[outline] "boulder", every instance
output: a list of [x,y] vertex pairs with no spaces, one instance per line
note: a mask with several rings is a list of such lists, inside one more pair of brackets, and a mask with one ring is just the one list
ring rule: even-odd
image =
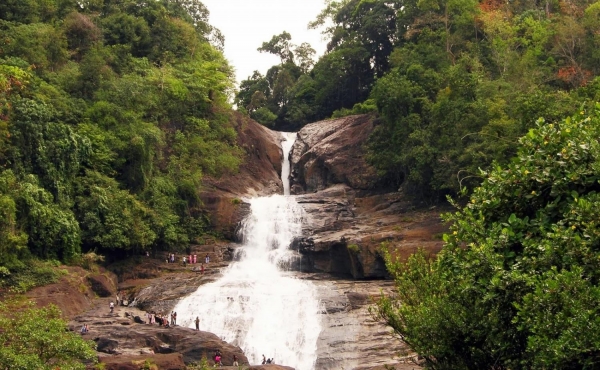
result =
[[321,190],[336,184],[345,184],[354,189],[373,189],[377,184],[378,180],[375,169],[366,162],[364,145],[373,129],[373,117],[369,115],[357,115],[337,119],[317,122],[306,125],[299,131],[291,153],[292,167],[290,183],[292,194],[296,194]]
[[110,354],[115,354],[117,349],[119,345],[118,341],[107,338],[96,338],[96,349],[98,352],[102,352]]

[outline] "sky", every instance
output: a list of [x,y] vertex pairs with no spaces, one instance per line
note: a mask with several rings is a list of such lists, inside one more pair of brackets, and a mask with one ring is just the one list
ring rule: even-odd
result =
[[307,30],[308,22],[314,21],[325,5],[324,0],[201,0],[210,12],[209,23],[220,30],[225,37],[224,55],[235,69],[237,83],[246,79],[257,69],[263,76],[271,66],[281,63],[279,57],[268,53],[261,53],[256,50],[266,41],[286,30],[292,37],[291,43],[298,45],[307,41],[316,51],[315,60],[324,53],[327,42],[322,39],[321,30]]

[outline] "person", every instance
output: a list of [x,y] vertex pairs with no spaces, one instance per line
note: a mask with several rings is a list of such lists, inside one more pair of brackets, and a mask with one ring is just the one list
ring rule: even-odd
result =
[[239,366],[238,362],[237,357],[236,355],[233,355],[233,361],[232,366]]
[[271,364],[271,360],[272,361],[269,357],[269,359],[267,359],[266,363],[269,364]]
[[210,258],[208,254],[206,254],[205,261],[206,264],[208,264],[210,260]]
[[199,331],[199,323],[200,321],[198,315],[195,320],[195,322],[196,330]]
[[201,263],[201,274],[204,274],[204,265],[205,264]]
[[266,364],[266,359],[264,353],[262,356],[262,363],[263,365]]
[[186,264],[186,256],[183,256],[182,261],[183,261],[183,265],[185,268]]
[[88,332],[89,330],[88,331],[88,326],[89,325],[86,324],[82,325],[81,332],[80,330],[81,334],[84,334]]
[[176,326],[176,322],[177,314],[176,312],[173,312],[173,321],[172,325],[175,326]]
[[220,365],[218,366],[222,366],[222,362],[221,361],[222,357],[220,351],[221,350],[216,350],[215,353],[214,359],[215,363],[215,366]]
[[116,298],[116,304],[118,307],[120,300],[120,296],[118,292],[117,291]]
[[111,315],[113,313],[114,307],[114,303],[112,300],[109,305]]

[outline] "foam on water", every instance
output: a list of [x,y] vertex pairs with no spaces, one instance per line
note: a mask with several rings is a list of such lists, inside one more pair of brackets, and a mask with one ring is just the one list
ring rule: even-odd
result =
[[[276,363],[294,367],[298,370],[313,370],[316,360],[317,340],[321,330],[319,315],[320,307],[315,287],[309,282],[295,278],[285,270],[292,256],[289,246],[294,237],[301,234],[302,209],[291,196],[274,195],[249,200],[251,212],[243,224],[244,241],[239,261],[232,263],[218,281],[200,286],[196,292],[180,301],[174,310],[178,313],[178,320],[183,326],[194,327],[193,320],[199,315],[201,330],[213,332],[224,340],[242,348],[251,364],[260,364],[263,354],[268,358],[274,358]],[[282,171],[283,183],[288,182],[289,162],[286,173]],[[289,143],[284,148],[284,154],[292,147]],[[295,141],[295,135],[286,139]],[[285,154],[284,164],[288,161]],[[289,182],[286,188],[289,194]]]

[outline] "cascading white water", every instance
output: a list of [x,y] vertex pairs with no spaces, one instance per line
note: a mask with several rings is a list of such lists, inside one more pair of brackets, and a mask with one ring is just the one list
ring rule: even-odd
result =
[[289,154],[294,143],[296,139],[297,133],[282,133],[284,140],[282,143],[282,149],[284,156],[282,167],[282,173],[281,177],[283,182],[284,195],[290,195],[290,185],[289,178],[291,166],[289,158],[285,157],[290,155]]
[[[277,363],[293,367],[299,370],[310,370],[314,368],[317,356],[317,340],[321,330],[319,314],[320,308],[315,287],[309,282],[294,278],[291,273],[283,271],[280,267],[287,265],[293,254],[288,248],[293,238],[301,234],[302,210],[293,197],[278,195],[250,199],[251,214],[243,223],[244,243],[240,260],[231,264],[223,273],[222,277],[215,282],[200,286],[198,290],[178,303],[175,310],[182,325],[192,327],[196,315],[201,319],[201,330],[213,332],[226,341],[241,347],[251,364],[259,364],[263,354]],[[284,162],[282,167],[287,169],[287,175],[282,169],[282,179],[289,195],[289,167],[288,154],[296,134],[283,136]]]

